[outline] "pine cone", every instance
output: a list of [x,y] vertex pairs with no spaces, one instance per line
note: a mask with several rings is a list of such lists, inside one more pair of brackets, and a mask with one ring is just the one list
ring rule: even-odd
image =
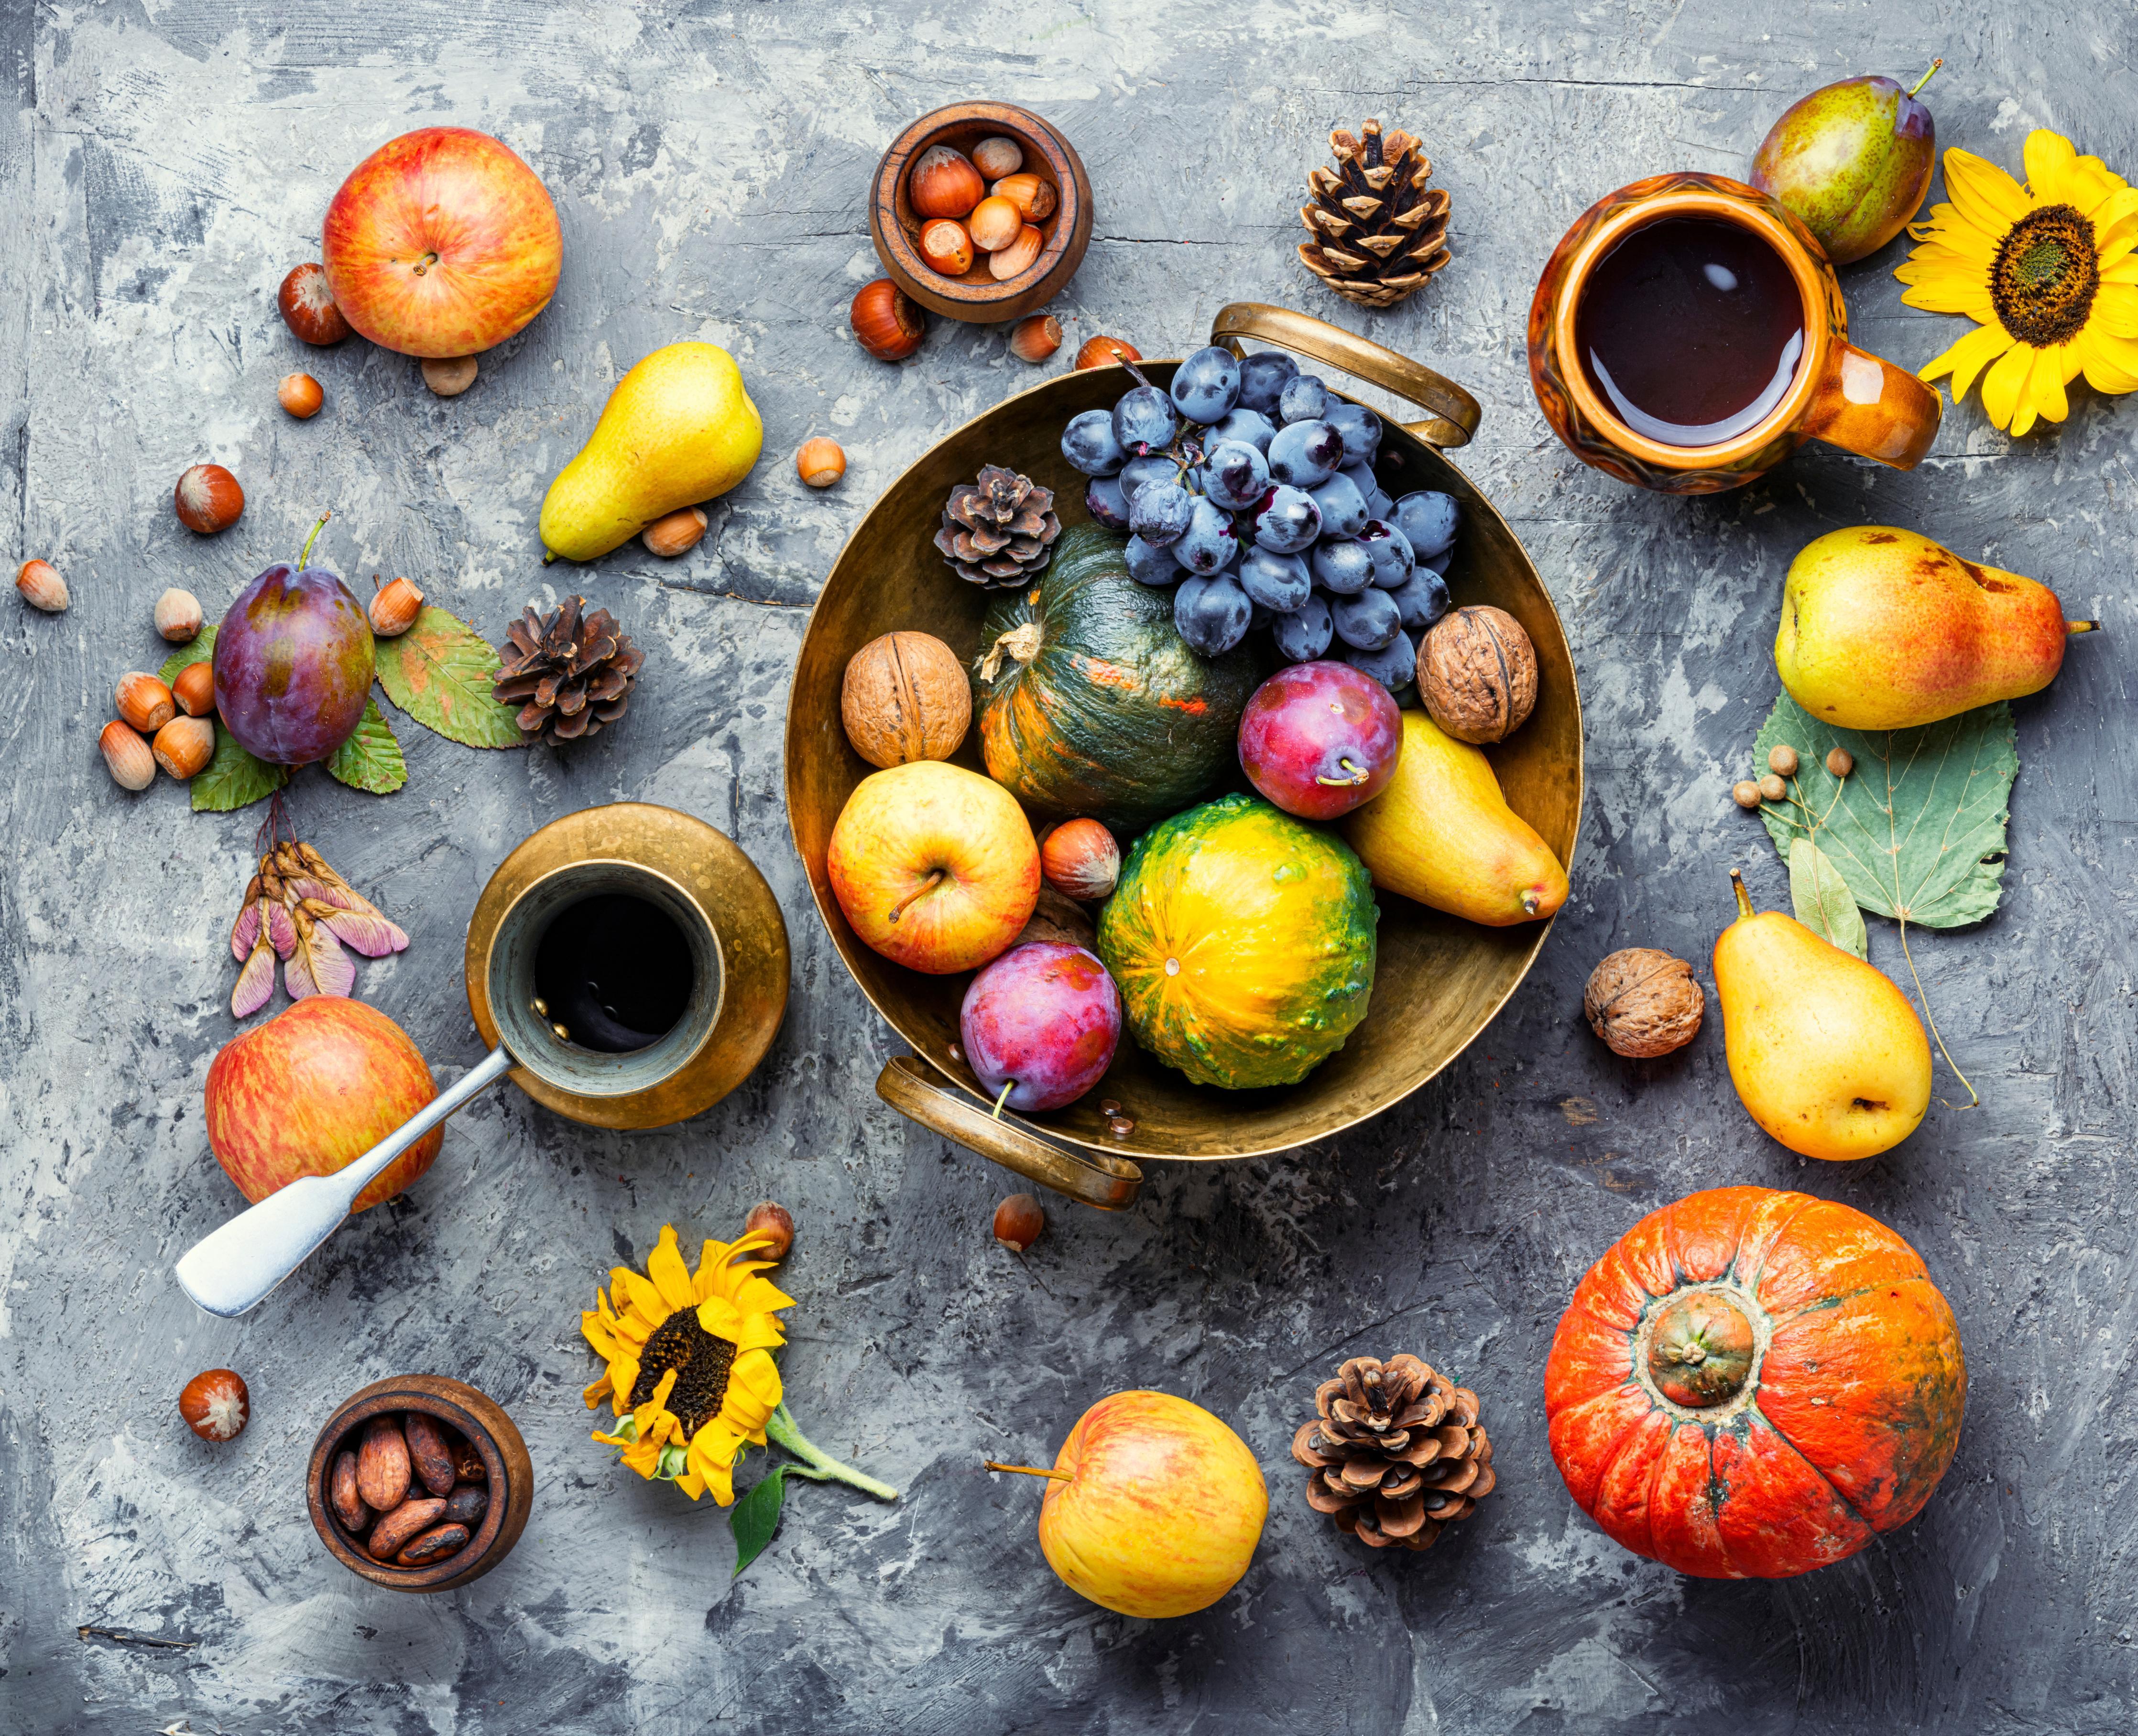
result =
[[1405,1353],[1383,1363],[1367,1357],[1349,1360],[1316,1393],[1318,1417],[1301,1426],[1292,1442],[1292,1456],[1314,1470],[1306,1490],[1310,1505],[1373,1548],[1428,1548],[1445,1524],[1466,1517],[1495,1485],[1491,1442],[1480,1425],[1477,1395],[1452,1385],[1422,1361]]
[[1445,239],[1451,201],[1446,189],[1426,189],[1433,165],[1419,152],[1419,141],[1399,129],[1384,136],[1379,119],[1368,119],[1358,137],[1340,128],[1330,135],[1338,168],[1316,168],[1310,178],[1315,202],[1300,211],[1311,241],[1297,250],[1301,261],[1336,293],[1362,306],[1385,310],[1408,296],[1449,261]]
[[952,490],[943,511],[943,527],[935,538],[935,545],[964,580],[991,589],[1012,589],[1048,565],[1052,545],[1061,530],[1052,491],[1008,469],[989,465],[982,469],[976,484],[961,484]]
[[494,696],[503,703],[524,703],[516,719],[520,730],[551,744],[591,736],[623,716],[644,657],[604,608],[582,617],[584,598],[570,597],[545,621],[531,607],[506,630],[510,644],[494,680]]

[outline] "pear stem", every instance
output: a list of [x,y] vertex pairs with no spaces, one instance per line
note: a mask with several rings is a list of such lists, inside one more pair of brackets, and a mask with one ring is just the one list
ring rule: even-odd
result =
[[1006,1464],[995,1461],[984,1461],[986,1469],[994,1471],[1028,1475],[1063,1481],[1074,1481],[1071,1474],[1057,1470]]
[[1739,911],[1739,919],[1748,919],[1755,914],[1739,870],[1733,867],[1730,871]]
[[299,572],[305,570],[312,546],[332,514],[330,510],[325,512],[312,529],[303,546],[296,568]]
[[1916,95],[1941,67],[1944,63],[1942,56],[1934,59],[1930,66],[1907,94],[1911,97]]
[[1952,1073],[1970,1092],[1971,1101],[1965,1108],[1979,1107],[1980,1103],[1979,1094],[1953,1060],[1938,1031],[1926,992],[1923,987],[1907,942],[1907,924],[1906,916],[1898,917],[1901,941],[1931,1032]]
[[2067,620],[2065,623],[2065,628],[2067,636],[2103,631],[2101,624],[2098,620]]

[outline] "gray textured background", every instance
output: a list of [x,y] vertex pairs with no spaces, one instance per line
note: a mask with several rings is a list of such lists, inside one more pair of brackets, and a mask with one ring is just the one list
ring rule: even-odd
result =
[[[66,572],[76,607],[59,618],[0,605],[0,1726],[11,1732],[2126,1731],[2137,1719],[2131,1383],[2135,832],[2128,671],[2138,405],[2075,389],[2070,422],[2014,443],[1969,402],[1904,477],[1813,448],[1768,482],[1697,502],[1648,498],[1580,467],[1550,437],[1528,392],[1522,321],[1555,238],[1594,197],[1638,174],[1683,166],[1739,173],[1769,120],[1813,85],[1867,71],[1913,75],[1934,52],[1940,140],[2016,167],[2029,127],[2052,124],[2138,175],[2138,26],[2127,3],[1513,0],[1501,7],[1084,0],[926,6],[0,2],[0,549]],[[1101,214],[1089,256],[1061,303],[1071,343],[1102,329],[1164,354],[1199,343],[1219,305],[1284,300],[1429,360],[1477,391],[1487,409],[1462,463],[1510,516],[1552,588],[1576,646],[1592,779],[1572,902],[1506,1015],[1462,1062],[1401,1108],[1339,1142],[1233,1166],[1161,1172],[1130,1214],[1067,1209],[1022,1269],[988,1239],[1004,1178],[901,1121],[873,1097],[890,1038],[855,991],[810,909],[780,803],[785,671],[847,526],[943,432],[1031,378],[999,331],[940,325],[910,363],[868,360],[846,328],[847,299],[875,274],[864,183],[877,154],[916,115],[977,94],[1023,101],[1059,123],[1084,153]],[[240,1324],[198,1315],[174,1288],[176,1256],[235,1207],[201,1129],[204,1075],[231,1028],[225,941],[256,815],[195,816],[168,782],[129,798],[110,784],[92,745],[118,672],[159,656],[149,604],[168,583],[218,611],[327,505],[324,563],[357,581],[403,571],[495,635],[522,601],[581,583],[655,649],[622,728],[567,758],[479,753],[400,722],[412,781],[378,801],[307,773],[292,805],[305,832],[410,928],[415,944],[360,993],[391,1012],[453,1077],[479,1056],[460,984],[459,944],[490,872],[530,830],[583,804],[642,797],[689,808],[737,836],[778,890],[796,943],[793,1001],[777,1047],[729,1101],[680,1129],[602,1135],[549,1116],[507,1090],[452,1123],[437,1168],[408,1195],[341,1232],[298,1279]],[[1896,521],[2053,583],[2106,638],[2078,645],[2053,691],[2018,705],[2022,771],[2003,909],[1976,932],[1924,938],[1916,957],[1984,1108],[1942,1109],[1898,1152],[1852,1169],[1804,1163],[1767,1141],[1735,1102],[1711,1025],[1662,1063],[1613,1060],[1578,1020],[1588,969],[1620,944],[1663,945],[1701,963],[1742,863],[1758,895],[1782,903],[1784,877],[1757,828],[1727,802],[1775,687],[1768,649],[1782,571],[1795,549],[1828,528]],[[1682,1192],[1731,1181],[1798,1186],[1895,1225],[1921,1249],[1958,1309],[1973,1390],[1960,1454],[1926,1514],[1848,1563],[1794,1583],[1687,1582],[1606,1541],[1570,1507],[1545,1443],[1540,1373],[1567,1294],[1594,1256],[1641,1214]],[[696,1236],[771,1192],[800,1221],[785,1372],[803,1425],[907,1494],[887,1507],[804,1486],[767,1556],[732,1583],[721,1514],[612,1470],[577,1393],[591,1373],[575,1328],[595,1280],[669,1221]],[[300,355],[272,293],[341,177],[386,137],[414,125],[461,123],[522,152],[555,197],[566,233],[562,289],[523,337],[441,402],[414,366],[356,341]],[[1262,1458],[1275,1504],[1242,1586],[1214,1610],[1154,1626],[1097,1610],[1060,1586],[1036,1546],[1037,1492],[979,1471],[981,1456],[1049,1455],[1075,1416],[1104,1392],[1137,1384],[1190,1395],[1233,1421]],[[515,1415],[541,1484],[532,1524],[501,1569],[465,1592],[400,1597],[354,1582],[317,1546],[299,1495],[322,1417],[346,1392],[391,1373],[430,1368],[470,1380]],[[582,574],[543,571],[533,536],[546,481],[588,429],[614,378],[642,354],[687,336],[729,345],[767,424],[759,470],[691,557],[661,563],[632,547]],[[1501,1488],[1423,1558],[1370,1558],[1306,1509],[1285,1451],[1314,1382],[1340,1355],[1410,1349],[1476,1386],[1497,1445]],[[1294,211],[1330,128],[1371,114],[1420,133],[1453,196],[1455,264],[1413,303],[1385,317],[1336,302],[1298,269]],[[1847,273],[1853,334],[1919,366],[1964,328],[1902,308],[1895,248]],[[199,1368],[244,1370],[257,1417],[236,1443],[198,1441],[173,1397]],[[168,506],[185,465],[214,459],[243,479],[243,521],[213,540],[191,537]],[[840,489],[811,496],[791,455],[813,432],[844,444]],[[285,417],[273,385],[293,365],[322,380],[327,407],[306,423]],[[81,1622],[197,1641],[191,1651],[82,1642]],[[1873,921],[1873,958],[1902,968],[1891,925]]]

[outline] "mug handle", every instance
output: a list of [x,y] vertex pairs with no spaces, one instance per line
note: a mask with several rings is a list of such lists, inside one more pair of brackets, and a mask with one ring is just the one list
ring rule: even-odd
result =
[[1940,427],[1943,402],[1940,394],[1914,375],[1843,341],[1834,344],[1833,357],[1803,425],[1805,434],[1901,471],[1912,470],[1930,450]]
[[1128,1160],[1101,1154],[1087,1155],[1042,1138],[1014,1119],[999,1119],[960,1094],[935,1083],[919,1056],[895,1055],[883,1067],[876,1085],[879,1096],[905,1116],[1025,1178],[1081,1202],[1103,1210],[1121,1210],[1134,1202],[1143,1179],[1141,1168]]
[[1472,438],[1482,414],[1477,400],[1464,388],[1409,358],[1314,317],[1272,305],[1242,301],[1223,307],[1213,320],[1210,341],[1242,355],[1244,339],[1253,338],[1322,362],[1433,412],[1422,421],[1401,424],[1409,432],[1439,449],[1460,447]]

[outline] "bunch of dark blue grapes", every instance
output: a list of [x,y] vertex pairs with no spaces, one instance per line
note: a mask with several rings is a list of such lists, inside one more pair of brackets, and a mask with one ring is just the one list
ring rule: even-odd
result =
[[1125,363],[1138,383],[1110,409],[1085,412],[1069,422],[1061,445],[1065,459],[1089,478],[1085,502],[1095,523],[1130,534],[1127,568],[1141,583],[1175,588],[1174,622],[1189,646],[1205,656],[1222,656],[1257,628],[1267,627],[1279,656],[1295,664],[1335,654],[1395,691],[1414,682],[1418,641],[1449,607],[1445,574],[1460,522],[1453,497],[1427,490],[1393,500],[1379,487],[1373,469],[1383,427],[1374,412],[1338,398],[1286,354],[1266,351],[1240,358],[1214,345],[1184,360],[1166,391]]

